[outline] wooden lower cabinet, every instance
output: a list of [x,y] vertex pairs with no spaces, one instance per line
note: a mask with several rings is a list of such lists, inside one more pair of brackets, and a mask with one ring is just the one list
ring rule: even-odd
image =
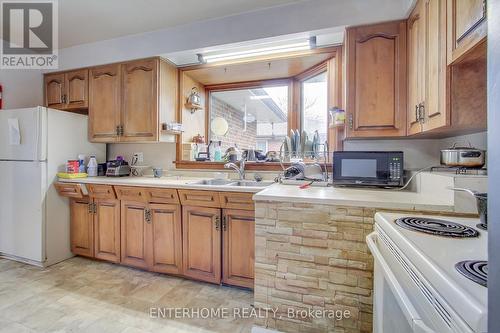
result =
[[150,204],[150,213],[151,221],[148,225],[147,231],[148,235],[148,252],[149,266],[150,270],[161,273],[182,274],[182,233],[181,212],[180,205],[160,204]]
[[121,262],[127,265],[145,269],[149,267],[147,257],[148,253],[147,248],[148,239],[147,238],[147,203],[128,201],[121,201]]
[[120,202],[115,199],[93,199],[94,223],[94,256],[96,258],[113,262],[118,263],[120,262]]
[[181,274],[182,270],[182,250],[181,217],[181,210],[179,205],[161,204],[151,204],[135,201],[121,201],[121,262],[124,264],[157,272],[175,274]]
[[89,257],[94,257],[94,233],[93,216],[90,202],[88,198],[82,199],[70,199],[70,234],[71,250],[73,254]]
[[254,288],[254,273],[255,253],[254,249],[255,231],[255,216],[254,211],[246,210],[223,209],[223,263],[223,273],[222,282],[233,285],[250,288]]
[[195,279],[215,283],[220,283],[221,279],[221,242],[220,219],[221,211],[219,208],[187,206],[182,206],[183,251],[183,275]]
[[87,185],[89,196],[78,197],[83,186],[61,183],[56,187],[60,195],[70,198],[71,221],[70,226],[71,249],[74,254],[113,262],[160,273],[180,275],[194,279],[218,284],[222,283],[253,289],[255,253],[254,255],[255,226],[254,206],[249,193],[221,193],[208,191],[217,203],[220,194],[222,203],[219,207],[209,207],[189,205],[180,205],[176,190],[126,187],[115,187],[107,185]]

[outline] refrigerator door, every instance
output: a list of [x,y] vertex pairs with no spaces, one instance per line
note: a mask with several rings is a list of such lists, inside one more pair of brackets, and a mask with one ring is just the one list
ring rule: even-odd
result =
[[45,260],[44,245],[45,223],[44,219],[45,213],[46,173],[46,162],[0,161],[0,253],[25,261],[41,264]]
[[41,161],[46,160],[47,135],[46,131],[47,127],[47,112],[46,108],[40,107],[33,108],[4,110],[0,111],[0,161],[4,160],[33,161]]

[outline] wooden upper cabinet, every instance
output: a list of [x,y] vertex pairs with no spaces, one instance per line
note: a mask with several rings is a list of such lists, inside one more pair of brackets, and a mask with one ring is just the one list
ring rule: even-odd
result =
[[121,134],[121,141],[133,141],[137,140],[146,141],[156,141],[158,137],[158,59],[145,59],[126,63],[122,65],[123,90],[122,95],[122,121],[123,131]]
[[89,78],[89,139],[93,142],[114,142],[118,140],[120,120],[121,90],[121,72],[119,63],[110,65],[101,66],[90,69]]
[[420,111],[419,107],[425,98],[425,71],[423,70],[425,66],[425,22],[423,1],[419,1],[410,15],[407,24],[408,32],[407,36],[408,42],[408,114],[407,118],[408,122],[408,135],[418,133],[422,131],[422,123],[420,117]]
[[147,205],[146,203],[130,201],[121,201],[121,262],[124,264],[141,268],[148,268],[149,264],[148,262],[147,237],[147,223],[149,223]]
[[84,109],[88,108],[88,69],[84,69],[66,73],[65,77],[66,97],[66,109]]
[[94,219],[94,245],[95,247],[94,254],[96,258],[113,262],[120,262],[120,210],[120,201],[113,199],[94,199],[93,203]]
[[406,136],[406,79],[406,21],[398,21],[373,25],[349,28],[346,36],[347,50],[346,64],[347,78],[347,138],[366,137],[381,137]]
[[150,221],[147,226],[148,234],[148,247],[149,251],[148,258],[150,270],[163,273],[182,274],[182,238],[181,205],[157,204],[151,204],[149,207],[149,212]]
[[486,0],[447,0],[448,22],[447,37],[448,35],[448,64],[454,63],[463,56],[486,37],[487,33],[487,11]]
[[424,0],[425,32],[425,93],[421,115],[423,122],[423,131],[429,131],[438,128],[444,127],[450,124],[449,107],[449,102],[447,86],[449,81],[449,72],[446,60],[446,3],[441,0]]
[[70,199],[70,234],[71,252],[76,255],[80,255],[90,257],[94,257],[94,231],[92,209],[88,198],[86,199]]
[[415,134],[447,126],[450,122],[447,84],[449,80],[449,73],[446,62],[446,2],[439,0],[419,0],[408,20],[408,101],[408,135]]
[[44,85],[45,95],[44,97],[45,101],[44,105],[47,107],[57,109],[64,109],[64,100],[63,100],[65,92],[64,86],[65,82],[65,77],[64,73],[58,73],[54,74],[48,74],[44,76]]
[[254,211],[227,209],[223,209],[223,272],[222,281],[227,284],[235,285],[249,288],[253,288],[254,284],[254,279],[255,247],[254,243],[255,237],[255,222]]
[[50,108],[65,110],[83,110],[88,108],[88,69],[80,69],[82,70],[77,70],[60,73],[46,74],[44,78],[45,101],[44,105]]
[[196,279],[214,283],[220,283],[221,279],[221,220],[220,216],[221,212],[219,208],[186,206],[182,206],[182,213],[183,251],[183,275]]

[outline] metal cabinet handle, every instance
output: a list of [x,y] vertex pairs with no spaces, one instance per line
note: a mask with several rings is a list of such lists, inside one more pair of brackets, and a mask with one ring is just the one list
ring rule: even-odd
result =
[[94,212],[93,209],[93,203],[89,202],[88,205],[88,213],[91,214]]
[[419,116],[419,120],[423,123],[425,119],[425,107],[424,102],[421,102],[419,105],[419,112],[418,110]]
[[220,226],[220,218],[219,216],[215,216],[215,227],[217,231],[219,230]]
[[227,218],[225,215],[223,216],[222,225],[223,231],[226,231],[227,229]]
[[67,98],[66,94],[63,94],[62,97],[62,104],[66,104],[67,100]]
[[420,121],[419,109],[419,105],[416,104],[415,107],[415,121],[418,122]]
[[145,222],[149,224],[152,222],[152,217],[151,210],[149,209],[145,209],[145,215],[144,213],[145,217]]
[[353,129],[353,116],[351,112],[349,115],[348,124],[349,122],[349,128],[352,129]]

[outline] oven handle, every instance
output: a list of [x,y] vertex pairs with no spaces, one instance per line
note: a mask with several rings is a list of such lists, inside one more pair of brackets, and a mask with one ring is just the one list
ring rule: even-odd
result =
[[384,259],[377,246],[376,242],[377,232],[373,232],[366,237],[367,244],[373,256],[379,263],[386,279],[396,299],[408,322],[412,324],[413,330],[416,333],[437,333],[424,324],[420,318],[420,316],[412,304],[391,270],[389,266]]

